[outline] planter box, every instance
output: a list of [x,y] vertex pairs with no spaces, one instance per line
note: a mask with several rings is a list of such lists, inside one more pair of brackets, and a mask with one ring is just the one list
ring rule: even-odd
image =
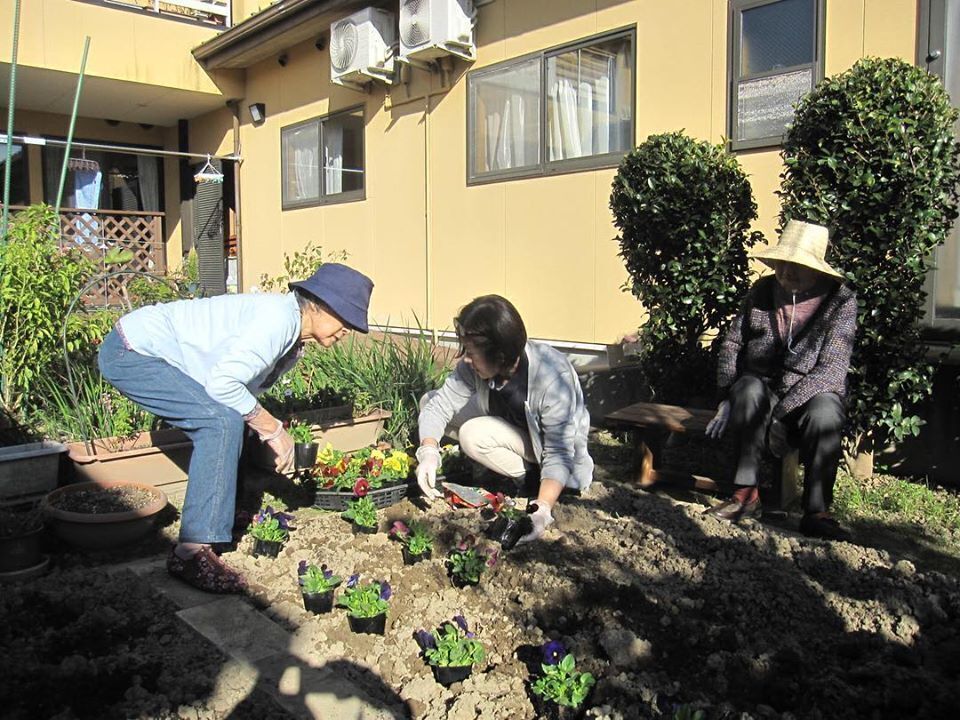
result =
[[37,499],[55,489],[58,484],[59,461],[62,453],[67,452],[67,447],[59,442],[45,440],[41,442],[24,444],[0,448],[0,505]]
[[182,496],[186,488],[192,443],[184,432],[174,429],[142,432],[132,438],[112,438],[94,439],[92,443],[76,442],[66,445],[79,481],[102,482],[135,481],[160,488],[170,497]]
[[[337,450],[348,452],[375,444],[383,430],[385,421],[393,414],[386,410],[378,409],[365,416],[354,418],[350,417],[349,408],[342,407],[297,413],[295,417],[301,421],[311,423],[311,429],[315,440],[322,450],[328,442]],[[275,470],[274,453],[266,443],[262,443],[257,436],[253,436],[249,450],[249,456],[254,466],[267,470]]]

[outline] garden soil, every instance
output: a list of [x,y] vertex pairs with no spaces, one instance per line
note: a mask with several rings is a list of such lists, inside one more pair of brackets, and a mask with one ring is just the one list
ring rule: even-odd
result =
[[[736,527],[703,515],[704,500],[643,492],[627,483],[622,448],[596,445],[597,483],[582,497],[564,498],[546,539],[505,552],[476,588],[454,589],[445,571],[443,555],[469,534],[480,537],[485,524],[477,511],[434,504],[424,511],[407,499],[383,512],[383,530],[392,519],[421,520],[438,536],[433,560],[404,567],[399,545],[384,533],[354,536],[340,516],[303,507],[294,510],[297,528],[277,559],[251,557],[249,537],[223,556],[250,580],[249,603],[289,632],[289,656],[306,665],[336,667],[385,707],[402,704],[410,717],[434,720],[524,720],[535,717],[528,693],[529,680],[538,669],[540,644],[559,638],[576,657],[578,667],[598,677],[588,716],[618,718],[673,717],[679,706],[703,709],[707,718],[955,718],[960,699],[960,582],[955,574],[923,567],[883,549],[808,540],[788,530],[751,521]],[[12,718],[283,718],[284,711],[231,676],[233,664],[173,615],[176,609],[130,572],[109,572],[111,557],[65,555],[51,574],[27,585],[0,587],[0,716]],[[389,581],[393,590],[385,636],[351,634],[343,608],[318,617],[303,610],[295,572],[301,559],[326,564],[341,575]],[[466,681],[442,688],[420,657],[414,631],[437,626],[461,611],[487,648],[487,658]],[[176,535],[176,523],[162,530],[167,539]],[[162,551],[162,536],[147,550]]]

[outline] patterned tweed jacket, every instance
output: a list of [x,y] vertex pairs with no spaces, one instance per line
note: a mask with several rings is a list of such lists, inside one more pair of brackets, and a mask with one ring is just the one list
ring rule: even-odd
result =
[[740,314],[734,320],[722,340],[718,360],[718,389],[721,400],[726,398],[733,383],[744,374],[756,375],[769,381],[769,386],[780,399],[773,412],[774,417],[779,419],[802,406],[816,394],[830,392],[845,397],[847,376],[856,333],[857,302],[855,292],[840,283],[828,295],[815,313],[794,338],[793,352],[788,352],[779,332],[774,296],[776,280],[773,274],[759,279],[749,291]]

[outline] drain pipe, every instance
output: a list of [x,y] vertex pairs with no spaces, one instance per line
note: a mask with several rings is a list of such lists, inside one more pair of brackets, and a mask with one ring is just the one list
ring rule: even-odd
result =
[[233,154],[238,159],[234,164],[234,209],[236,232],[237,274],[237,294],[241,293],[243,289],[243,255],[241,207],[241,183],[240,179],[241,163],[239,159],[241,155],[240,114],[240,105],[239,100],[230,100],[227,104],[232,113],[233,139]]

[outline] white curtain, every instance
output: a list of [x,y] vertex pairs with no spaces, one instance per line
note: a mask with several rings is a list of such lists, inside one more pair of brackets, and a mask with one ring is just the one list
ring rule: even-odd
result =
[[159,161],[156,157],[142,156],[137,156],[138,178],[141,203],[143,211],[160,211],[159,188]]
[[526,157],[526,133],[527,112],[523,97],[519,92],[512,92],[504,88],[491,89],[485,98],[485,104],[488,110],[486,117],[486,171],[506,170],[514,168],[523,167],[535,159]]
[[294,173],[295,195],[296,199],[303,199],[312,198],[318,195],[317,151],[316,147],[296,147],[293,152],[294,160]]
[[610,89],[614,71],[614,58],[584,50],[551,58],[549,62],[547,100],[549,160],[558,160],[610,153],[610,125],[614,120]]
[[325,155],[325,194],[335,194],[343,191],[343,127],[335,122],[325,122],[323,128]]

